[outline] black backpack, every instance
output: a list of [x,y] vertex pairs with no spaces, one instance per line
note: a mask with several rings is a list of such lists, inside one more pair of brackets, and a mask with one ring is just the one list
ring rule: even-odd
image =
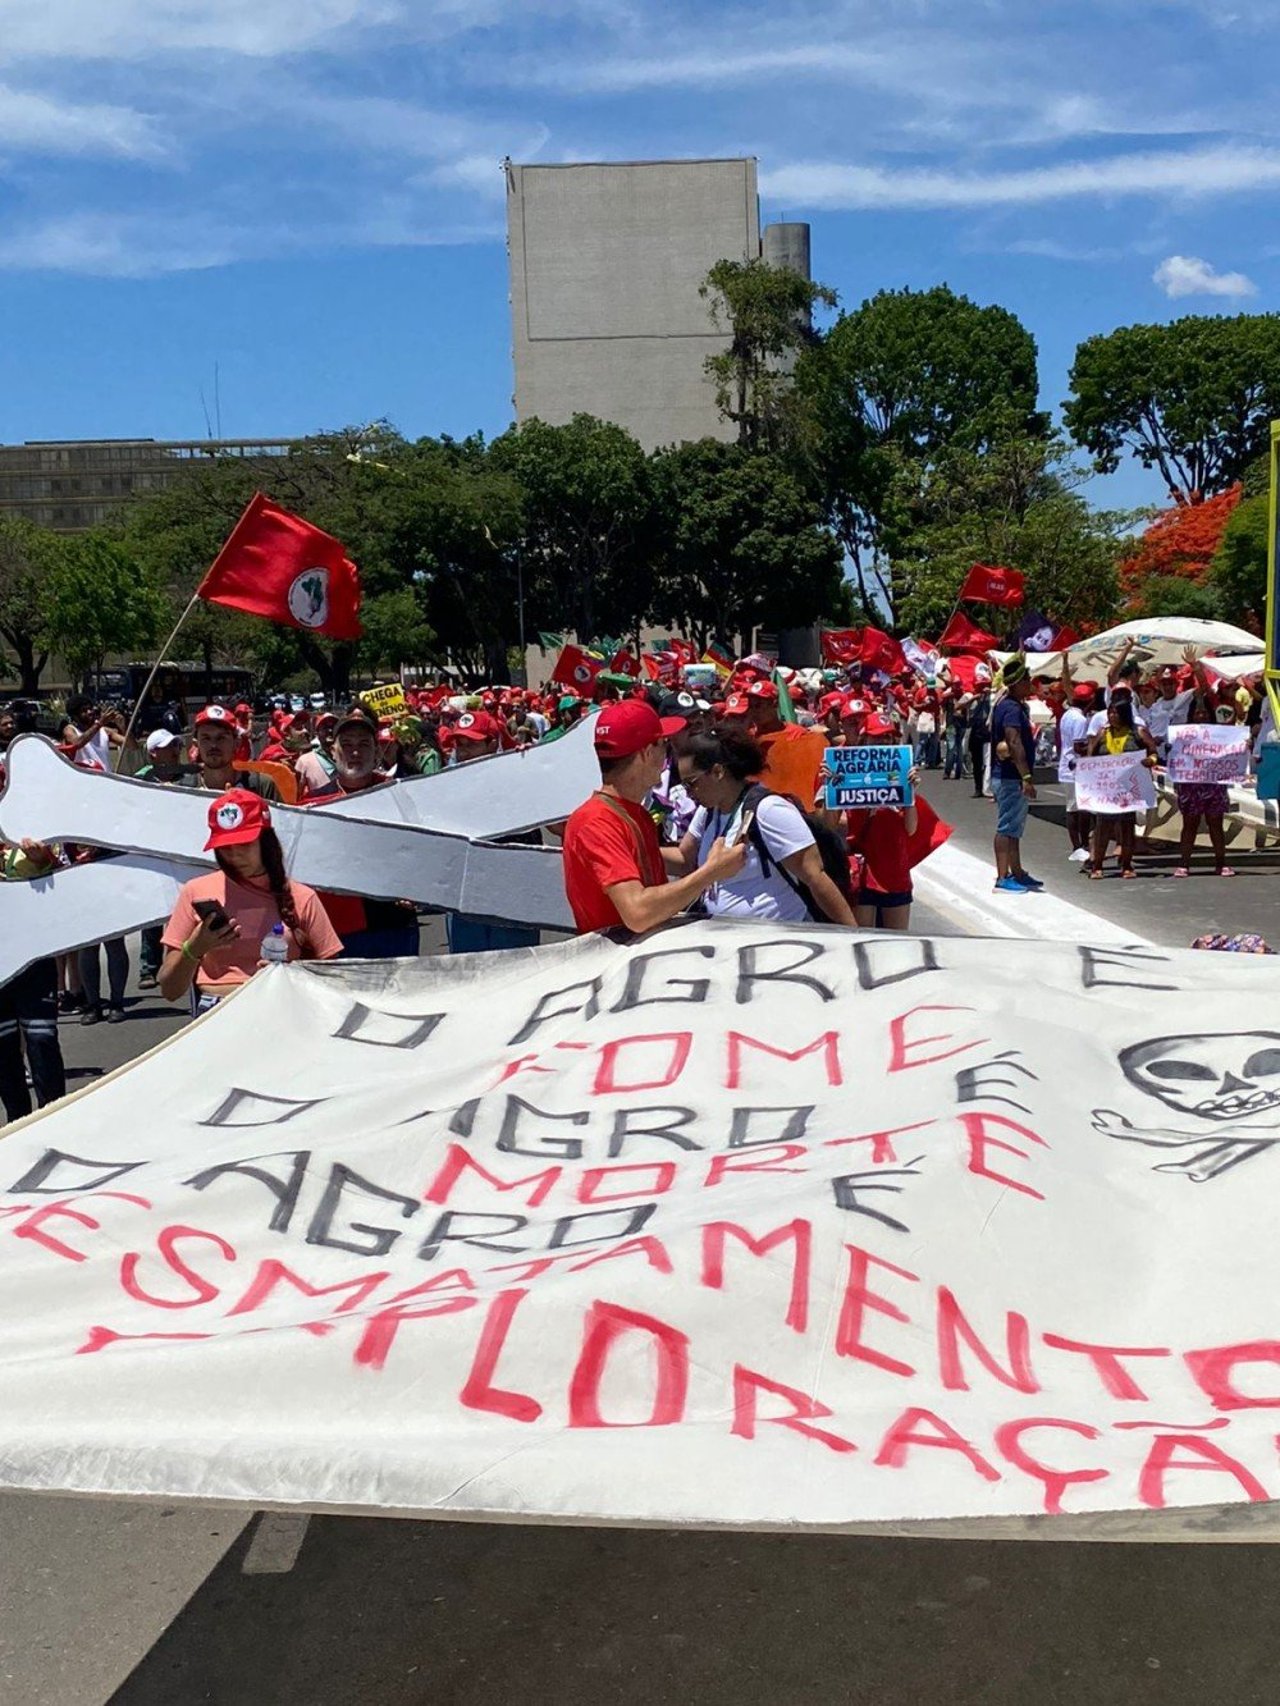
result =
[[[766,847],[756,813],[761,800],[771,796],[785,799],[797,809],[813,837],[825,872],[852,909],[855,903],[852,885],[849,853],[843,837],[791,795],[775,794],[760,782],[749,786],[742,799],[741,810],[753,813],[749,838],[758,855],[763,875],[767,878],[775,864]],[[785,882],[803,901],[811,919],[822,924],[831,922],[814,900],[807,885],[793,878],[781,864],[775,866]]]

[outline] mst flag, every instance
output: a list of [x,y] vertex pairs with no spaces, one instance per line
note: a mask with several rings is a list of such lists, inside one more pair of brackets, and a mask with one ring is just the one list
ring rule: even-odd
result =
[[564,645],[550,679],[577,692],[588,691],[604,667],[603,660],[593,657],[576,645]]
[[986,632],[962,613],[957,612],[952,617],[939,641],[939,646],[962,651],[973,651],[984,653],[998,646],[997,636]]
[[254,495],[199,587],[196,595],[205,601],[339,640],[357,640],[363,632],[359,619],[361,592],[358,570],[339,540],[277,505],[260,492]]
[[897,674],[909,668],[902,646],[899,641],[886,633],[868,625],[861,630],[859,655],[864,668],[889,674]]
[[860,630],[853,628],[839,629],[822,629],[820,633],[821,655],[825,663],[840,666],[858,661],[860,654]]
[[1025,578],[1021,571],[1003,567],[980,564],[975,564],[970,570],[959,595],[963,599],[984,602],[1003,607],[1012,607],[1021,604],[1024,598]]

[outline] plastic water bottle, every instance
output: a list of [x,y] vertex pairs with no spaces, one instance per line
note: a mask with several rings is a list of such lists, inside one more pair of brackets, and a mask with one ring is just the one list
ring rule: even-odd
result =
[[260,949],[260,957],[267,965],[284,964],[288,958],[288,944],[285,937],[283,923],[276,923],[262,941]]

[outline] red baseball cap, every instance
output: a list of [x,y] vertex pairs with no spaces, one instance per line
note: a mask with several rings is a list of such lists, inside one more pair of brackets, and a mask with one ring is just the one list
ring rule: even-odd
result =
[[210,834],[205,846],[206,851],[253,842],[271,823],[270,808],[260,796],[246,789],[235,788],[226,791],[209,806],[207,818]]
[[680,732],[686,725],[684,717],[661,718],[646,700],[628,699],[606,704],[597,717],[594,735],[595,752],[601,757],[613,759],[629,757]]
[[206,724],[211,724],[234,728],[237,726],[235,715],[222,704],[210,704],[198,712],[194,720],[194,728]]
[[1074,686],[1072,695],[1074,703],[1081,706],[1091,704],[1097,692],[1096,684],[1089,682],[1081,682]]
[[897,732],[895,725],[886,718],[878,713],[873,713],[867,717],[863,727],[863,733],[879,738],[895,736]]
[[458,718],[452,729],[454,738],[465,740],[482,741],[498,738],[501,731],[497,722],[486,710],[464,712]]
[[722,714],[727,717],[746,716],[751,708],[750,701],[747,695],[743,693],[731,693],[724,702]]
[[842,708],[844,704],[844,695],[838,691],[830,691],[819,700],[818,710],[824,714],[832,709]]
[[859,697],[853,696],[841,699],[841,720],[849,720],[859,717],[867,717],[869,709],[867,703]]
[[752,682],[747,691],[749,699],[757,701],[777,702],[778,698],[778,689],[772,681],[765,679],[761,679]]

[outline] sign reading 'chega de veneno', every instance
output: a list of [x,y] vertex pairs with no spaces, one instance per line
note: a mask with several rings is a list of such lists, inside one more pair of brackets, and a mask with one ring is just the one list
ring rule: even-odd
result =
[[11,1486],[536,1520],[801,1525],[1232,1504],[1280,1495],[1280,1239],[1280,1032],[1266,1029],[1277,977],[1268,960],[992,941],[880,939],[832,930],[696,923],[624,948],[593,937],[546,950],[399,964],[278,967],[140,1065],[0,1140],[0,1483]]

